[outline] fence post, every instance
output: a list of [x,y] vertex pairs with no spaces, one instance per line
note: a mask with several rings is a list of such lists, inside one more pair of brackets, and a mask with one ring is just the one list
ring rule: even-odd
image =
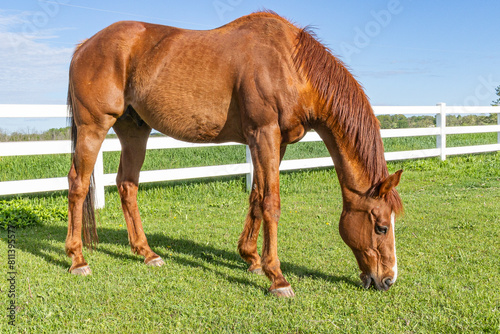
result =
[[437,135],[436,140],[436,145],[440,150],[440,156],[442,161],[446,160],[446,103],[439,103],[436,105],[440,107],[440,112],[436,117],[436,126],[440,128],[440,135]]
[[248,174],[246,174],[246,187],[247,191],[251,191],[251,190],[253,183],[253,177],[254,169],[251,154],[250,150],[248,145],[246,145],[246,162],[249,164],[250,170]]
[[94,166],[95,193],[95,200],[94,205],[95,209],[99,209],[104,208],[105,204],[104,178],[103,153],[102,146],[98,154],[96,162]]

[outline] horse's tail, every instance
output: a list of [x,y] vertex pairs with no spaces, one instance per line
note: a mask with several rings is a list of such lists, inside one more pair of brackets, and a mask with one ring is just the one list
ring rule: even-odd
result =
[[[94,173],[92,173],[89,188],[83,206],[82,225],[83,223],[83,243],[87,248],[92,249],[97,245],[98,241],[95,212],[94,210],[95,194],[95,190]],[[74,94],[71,75],[71,70],[70,73],[68,95],[67,99],[68,111],[68,119],[71,127],[72,157],[72,164],[75,164],[75,151],[77,144],[77,126],[74,117],[74,113],[77,112],[74,102]]]

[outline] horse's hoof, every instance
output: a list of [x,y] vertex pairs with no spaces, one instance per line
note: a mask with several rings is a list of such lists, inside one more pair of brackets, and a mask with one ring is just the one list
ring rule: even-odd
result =
[[159,267],[164,265],[165,263],[161,257],[158,257],[151,260],[148,262],[146,262],[146,265],[150,266]]
[[288,298],[296,296],[291,287],[292,286],[287,286],[289,287],[284,287],[270,290],[270,291],[268,292],[277,297],[283,297]]
[[81,267],[70,270],[71,274],[75,275],[84,276],[90,275],[92,273],[90,268],[89,265],[88,265]]
[[249,269],[248,271],[254,274],[259,275],[264,275],[264,273],[261,267],[259,267],[251,270]]

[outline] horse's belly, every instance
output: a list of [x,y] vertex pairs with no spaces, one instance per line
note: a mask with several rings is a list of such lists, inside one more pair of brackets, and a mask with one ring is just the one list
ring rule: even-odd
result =
[[[241,141],[241,124],[237,103],[233,97],[234,81],[230,74],[229,65],[220,60],[214,61],[201,56],[197,57],[188,54],[181,57],[171,50],[172,55],[165,61],[166,65],[150,77],[139,76],[140,70],[133,78],[132,102],[140,115],[150,126],[167,135],[181,140],[193,142],[206,142]],[[188,60],[189,66],[185,66]]]
[[226,142],[231,141],[240,142],[244,142],[238,114],[230,102],[224,103],[219,103],[218,106],[191,101],[191,103],[183,103],[181,106],[174,103],[165,103],[157,107],[139,108],[138,113],[149,126],[166,135],[183,141],[204,143],[209,142]]

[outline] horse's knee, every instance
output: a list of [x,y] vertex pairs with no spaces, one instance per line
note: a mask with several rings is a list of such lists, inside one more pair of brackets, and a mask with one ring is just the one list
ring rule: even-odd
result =
[[280,204],[280,200],[279,195],[278,195],[270,194],[272,195],[265,196],[263,201],[262,204],[262,209],[263,217],[265,221],[278,221],[280,217],[281,213]]

